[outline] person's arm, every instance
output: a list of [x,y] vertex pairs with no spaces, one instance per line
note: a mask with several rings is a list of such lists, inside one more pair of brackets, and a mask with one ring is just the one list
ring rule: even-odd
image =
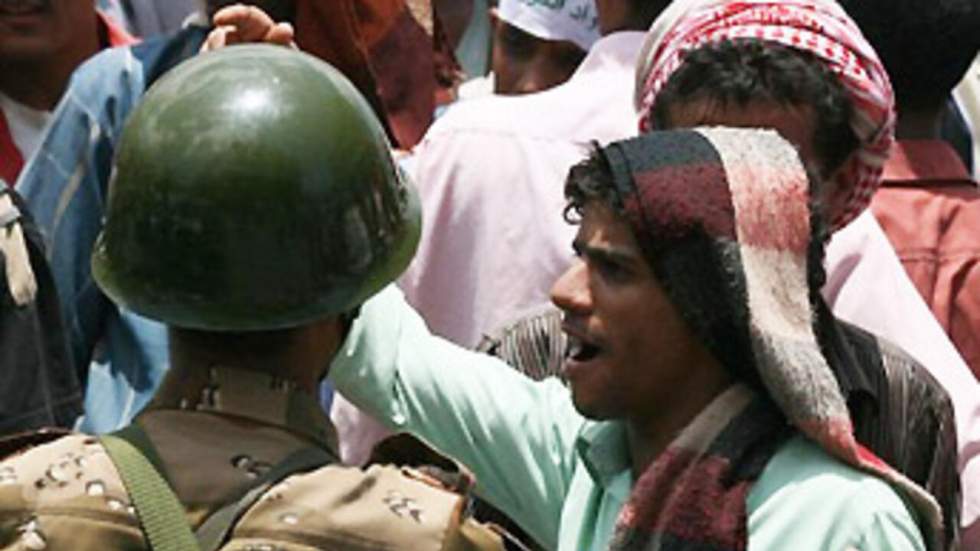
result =
[[83,380],[96,342],[101,336],[107,303],[93,282],[89,265],[91,253],[102,223],[104,204],[112,163],[112,155],[126,116],[141,94],[144,86],[141,65],[133,58],[130,48],[117,48],[97,55],[77,69],[64,96],[58,106],[38,150],[28,162],[16,185],[29,207],[49,246],[48,255],[58,291],[75,364]]
[[862,533],[860,541],[852,548],[863,551],[925,551],[926,547],[918,528],[909,516],[883,512],[874,515]]
[[430,334],[421,318],[407,305],[401,292],[392,285],[364,304],[345,342],[333,361],[330,373],[338,391],[394,429],[412,432],[467,465],[477,476],[479,493],[529,531],[539,542],[553,547],[557,540],[560,513],[575,464],[574,441],[584,420],[574,409],[567,391],[556,379],[537,384],[492,357],[463,349]]

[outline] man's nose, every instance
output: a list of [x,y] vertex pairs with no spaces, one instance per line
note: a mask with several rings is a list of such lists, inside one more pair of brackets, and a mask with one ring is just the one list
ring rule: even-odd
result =
[[580,314],[589,312],[592,308],[591,293],[589,286],[587,265],[581,260],[576,260],[574,264],[560,276],[553,286],[551,292],[551,299],[554,304],[563,311]]

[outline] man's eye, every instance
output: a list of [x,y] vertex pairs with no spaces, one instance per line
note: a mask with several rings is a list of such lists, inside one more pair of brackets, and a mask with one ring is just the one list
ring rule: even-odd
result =
[[598,259],[595,264],[598,272],[606,279],[613,281],[623,281],[628,277],[629,272],[625,267],[618,263],[603,259]]

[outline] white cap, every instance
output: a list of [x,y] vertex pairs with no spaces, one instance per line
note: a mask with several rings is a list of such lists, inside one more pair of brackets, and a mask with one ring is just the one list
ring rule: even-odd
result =
[[573,42],[587,52],[594,42],[600,38],[595,0],[500,0],[497,10],[498,17],[503,21],[535,37],[546,40],[561,40]]

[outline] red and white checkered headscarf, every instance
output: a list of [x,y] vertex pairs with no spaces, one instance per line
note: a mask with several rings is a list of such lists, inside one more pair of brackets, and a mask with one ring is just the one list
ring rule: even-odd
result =
[[848,92],[854,108],[851,126],[860,143],[859,150],[847,160],[840,174],[838,185],[851,190],[844,209],[832,222],[833,229],[840,229],[866,208],[880,182],[882,167],[894,138],[894,95],[886,72],[876,53],[853,22],[834,0],[675,0],[651,27],[639,58],[635,98],[642,133],[650,130],[650,112],[657,95],[673,74],[682,65],[685,54],[706,44],[736,39],[760,39],[809,52],[826,63]]

